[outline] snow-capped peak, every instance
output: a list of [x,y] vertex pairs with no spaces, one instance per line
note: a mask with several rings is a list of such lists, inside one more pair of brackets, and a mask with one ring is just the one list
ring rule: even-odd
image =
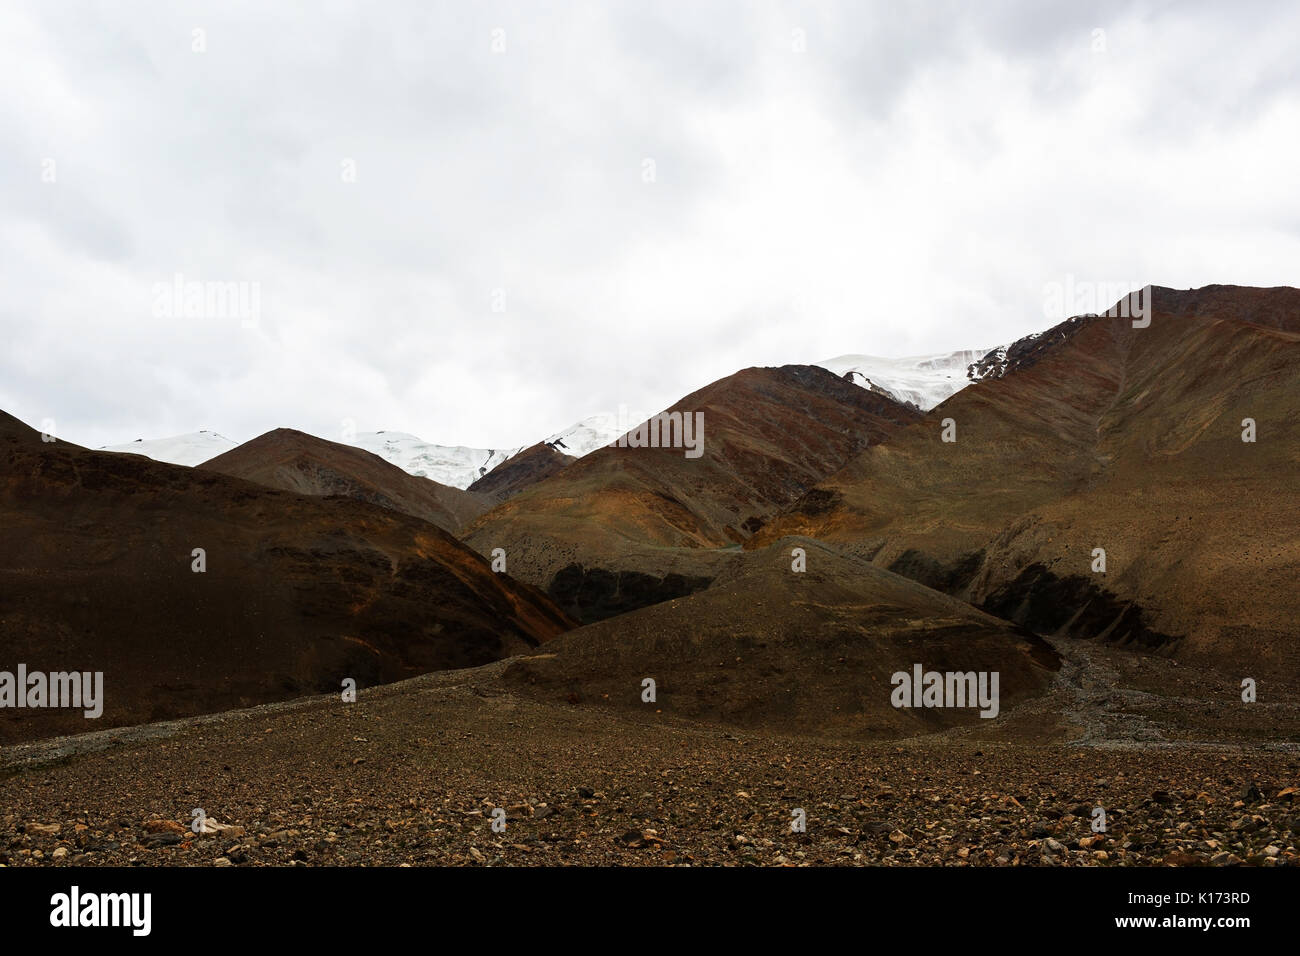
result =
[[969,384],[968,369],[994,349],[967,349],[942,354],[893,358],[862,355],[845,355],[813,363],[863,387],[879,392],[899,402],[912,404],[923,410],[930,410]]
[[434,445],[408,433],[391,431],[358,434],[348,443],[377,455],[413,475],[424,477],[449,486],[464,489],[501,463],[518,452],[521,448],[493,449]]
[[138,439],[129,443],[103,447],[99,450],[114,452],[139,454],[158,461],[194,467],[236,447],[237,443],[211,430],[200,430],[192,433],[160,439]]
[[559,452],[576,457],[582,457],[602,447],[609,445],[638,424],[640,420],[628,424],[629,415],[603,412],[587,418],[547,438],[546,443]]

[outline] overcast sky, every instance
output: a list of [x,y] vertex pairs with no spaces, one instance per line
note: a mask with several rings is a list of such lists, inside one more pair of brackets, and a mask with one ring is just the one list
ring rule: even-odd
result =
[[[1296,285],[1300,260],[1300,5],[1292,3],[914,3],[613,2],[91,3],[7,2],[0,9],[0,408],[34,424],[53,418],[62,438],[92,446],[212,428],[238,441],[282,425],[337,439],[341,424],[412,432],[432,442],[490,447],[529,444],[589,414],[625,405],[648,412],[744,366],[809,362],[851,352],[895,356],[997,345],[1054,323],[1043,306],[1051,282]],[[188,312],[170,293],[179,274],[184,282],[243,283],[249,315]]]

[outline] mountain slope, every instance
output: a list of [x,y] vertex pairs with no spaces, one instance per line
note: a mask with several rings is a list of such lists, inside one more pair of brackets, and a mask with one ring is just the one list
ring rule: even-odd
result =
[[[744,553],[708,590],[577,629],[546,646],[545,653],[508,663],[503,678],[522,692],[552,700],[726,723],[787,733],[840,737],[894,737],[930,732],[957,724],[1004,722],[1011,707],[1046,690],[1060,662],[1050,647],[1030,634],[921,585],[807,539],[787,538],[762,550]],[[892,674],[912,671],[917,663],[925,670],[999,673],[999,715],[982,719],[973,708],[894,708]],[[791,554],[796,547],[805,551],[806,571],[793,572]],[[656,700],[649,704],[642,699],[644,678],[655,680]]]
[[[485,560],[430,523],[355,500],[315,498],[271,489],[209,470],[184,468],[134,456],[90,451],[64,442],[44,443],[37,432],[0,412],[0,621],[8,664],[25,663],[29,671],[103,671],[104,716],[93,722],[70,710],[0,710],[0,739],[11,741],[220,710],[319,692],[338,692],[348,676],[363,686],[437,669],[478,665],[538,646],[571,626],[549,600],[526,585],[491,572]],[[202,548],[205,570],[196,573],[194,550]]]
[[487,497],[493,502],[503,501],[525,489],[561,471],[578,459],[561,452],[547,442],[541,442],[517,453],[469,486],[468,492]]
[[[1215,286],[1186,292],[1154,287],[1151,326],[1136,329],[1128,318],[1079,317],[1013,346],[990,377],[954,395],[923,419],[868,450],[816,488],[756,540],[798,532],[851,547],[877,562],[1038,630],[1138,644],[1172,653],[1298,669],[1299,633],[1289,599],[1300,572],[1300,510],[1295,507],[1300,459],[1300,290]],[[1243,419],[1256,421],[1258,441],[1242,442]],[[956,424],[956,443],[940,441],[945,418]],[[1092,570],[1096,547],[1106,550],[1106,572]]]
[[[503,547],[512,573],[548,590],[571,614],[603,616],[691,591],[708,581],[715,558],[708,551],[739,544],[811,486],[869,444],[919,416],[917,412],[810,365],[746,369],[682,398],[667,411],[704,417],[703,441],[699,457],[687,457],[684,448],[648,447],[602,448],[497,506],[465,529],[466,541],[484,553]],[[689,567],[702,561],[697,573]]]
[[411,475],[375,455],[352,446],[331,442],[290,429],[275,429],[207,462],[200,467],[288,491],[317,496],[343,495],[420,518],[454,534],[460,526],[488,509],[490,498]]

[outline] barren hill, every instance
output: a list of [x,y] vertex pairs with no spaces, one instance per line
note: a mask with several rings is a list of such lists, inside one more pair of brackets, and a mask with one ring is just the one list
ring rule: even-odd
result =
[[198,467],[249,480],[274,488],[316,496],[342,495],[418,517],[451,532],[489,508],[490,498],[415,476],[363,449],[325,440],[289,428],[270,431],[210,460]]
[[[1300,554],[1300,290],[1214,286],[1190,292],[1156,288],[1150,326],[1138,329],[1129,318],[1076,317],[1030,342],[998,377],[972,385],[832,475],[757,538],[756,545],[781,534],[808,534],[857,550],[877,563],[963,597],[1037,631],[1136,643],[1174,653],[1238,660],[1242,667],[1300,667],[1300,634],[1292,604]],[[1094,549],[1105,549],[1106,571],[1094,571]],[[957,441],[942,442],[945,419],[955,424]],[[1246,418],[1255,422],[1256,442],[1242,441]]]
[[200,713],[337,690],[348,676],[364,686],[443,668],[474,666],[530,649],[568,629],[570,623],[542,593],[490,570],[485,560],[430,523],[349,498],[320,499],[269,488],[213,472],[49,441],[9,415],[0,417],[0,628],[4,633],[5,671],[24,663],[29,672],[103,671],[105,708],[100,720],[86,720],[78,710],[0,710],[0,740],[11,741]]
[[486,554],[499,547],[506,551],[511,572],[549,591],[565,608],[590,620],[684,594],[707,584],[718,557],[712,550],[737,545],[859,451],[920,416],[920,412],[852,384],[824,369],[808,366],[745,369],[685,397],[663,413],[703,418],[702,444],[695,458],[683,447],[603,447],[496,507],[465,528],[466,541]]

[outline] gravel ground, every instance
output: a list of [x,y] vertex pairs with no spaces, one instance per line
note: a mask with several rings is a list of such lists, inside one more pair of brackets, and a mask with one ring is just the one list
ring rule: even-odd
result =
[[[500,665],[434,675],[364,692],[355,704],[320,698],[144,728],[131,728],[7,749],[0,757],[0,863],[8,865],[976,865],[1295,865],[1300,858],[1300,754],[1289,733],[1257,742],[1194,739],[1197,727],[1169,727],[1172,696],[1127,720],[1128,690],[1064,676],[1057,693],[1010,714],[1001,736],[1033,726],[1020,740],[979,739],[984,729],[878,744],[832,742],[689,723],[647,711],[644,717],[515,696],[501,688]],[[1089,674],[1150,683],[1147,659],[1135,670],[1121,657],[1090,665]],[[213,833],[192,833],[192,810],[202,808]],[[1105,811],[1106,832],[1091,829],[1097,806]],[[1291,709],[1262,717],[1291,726]],[[803,810],[806,832],[792,830],[795,810]],[[504,832],[492,829],[496,809],[504,810]]]

